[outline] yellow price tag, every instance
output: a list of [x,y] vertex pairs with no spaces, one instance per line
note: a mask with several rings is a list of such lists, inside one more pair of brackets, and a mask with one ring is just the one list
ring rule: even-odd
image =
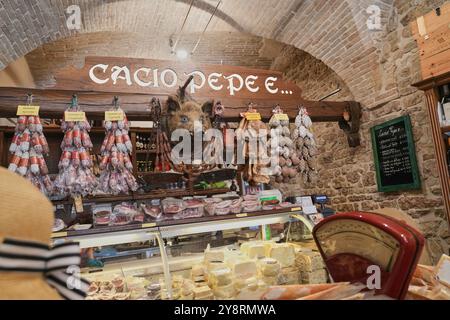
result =
[[251,121],[260,121],[261,119],[261,114],[256,112],[248,112],[244,114],[246,115],[245,116],[246,120]]
[[279,114],[275,114],[274,117],[275,115],[275,119],[282,121],[289,121],[289,118],[287,114],[281,113]]
[[240,214],[236,214],[236,217],[239,218],[247,217],[249,215],[246,213],[242,213]]
[[142,228],[150,228],[155,227],[158,225],[155,223],[144,223],[146,224],[142,224]]
[[21,105],[19,105],[17,109],[17,116],[38,116],[39,114],[39,112],[40,106]]
[[66,237],[67,236],[67,232],[54,232],[56,233],[52,233],[51,237],[54,238]]
[[66,111],[65,114],[65,121],[78,122],[87,120],[86,119],[85,112],[80,112]]
[[123,121],[124,117],[124,112],[122,111],[105,111],[105,121]]
[[80,196],[78,196],[73,198],[74,199],[75,211],[78,213],[83,213],[84,210],[83,205],[82,197]]
[[303,209],[300,207],[295,207],[291,208],[291,211],[300,211]]

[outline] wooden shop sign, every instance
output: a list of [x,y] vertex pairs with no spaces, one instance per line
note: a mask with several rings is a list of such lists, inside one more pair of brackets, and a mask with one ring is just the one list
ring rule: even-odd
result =
[[194,79],[187,88],[187,92],[194,97],[213,98],[217,100],[228,98],[253,100],[258,99],[269,99],[276,101],[299,100],[302,91],[293,83],[283,81],[281,72],[232,66],[200,64],[195,64],[188,62],[108,57],[86,57],[85,64],[81,69],[70,67],[61,70],[55,75],[56,83],[55,89],[71,89],[108,92],[139,93],[159,94],[164,95],[172,94],[192,75]]

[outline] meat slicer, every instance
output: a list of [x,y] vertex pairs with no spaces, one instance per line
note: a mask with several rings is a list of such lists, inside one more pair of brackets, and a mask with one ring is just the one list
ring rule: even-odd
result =
[[379,214],[363,212],[338,213],[321,221],[313,228],[313,236],[326,265],[328,271],[334,282],[368,283],[368,279],[374,274],[374,270],[379,270],[381,285],[377,288],[368,288],[374,289],[376,295],[385,295],[395,299],[403,299],[408,291],[408,287],[424,245],[424,238],[421,233],[404,223],[393,218]]

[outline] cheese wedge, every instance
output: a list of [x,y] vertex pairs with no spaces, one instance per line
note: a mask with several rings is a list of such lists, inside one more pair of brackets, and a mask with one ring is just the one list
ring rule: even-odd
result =
[[295,249],[291,246],[288,244],[274,244],[269,248],[268,253],[268,257],[275,259],[280,263],[283,268],[296,266],[295,265]]
[[310,272],[324,268],[324,263],[322,258],[319,252],[316,252],[312,251],[308,252],[298,251],[296,254],[295,261],[295,265],[299,268],[301,272]]
[[288,285],[299,284],[300,282],[300,273],[298,268],[294,268],[290,267],[292,268],[285,268],[281,269],[281,271],[278,277],[278,283],[281,285]]

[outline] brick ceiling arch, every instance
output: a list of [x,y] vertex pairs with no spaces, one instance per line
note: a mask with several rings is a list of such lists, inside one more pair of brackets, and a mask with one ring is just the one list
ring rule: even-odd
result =
[[[383,88],[375,80],[380,77],[380,72],[377,68],[380,53],[377,49],[377,40],[382,31],[369,30],[366,23],[369,16],[365,10],[371,5],[379,5],[383,26],[392,13],[395,1],[377,0],[278,0],[258,0],[256,7],[254,1],[223,0],[216,18],[212,20],[207,32],[244,32],[292,45],[308,53],[322,61],[338,74],[350,88],[356,99],[367,104],[375,104],[376,97],[360,96],[358,92],[367,92],[367,88],[373,88],[377,94],[382,94]],[[16,59],[47,43],[72,36],[77,33],[112,32],[152,34],[169,37],[177,34],[189,6],[191,0],[92,0],[88,1],[76,0],[18,0],[0,2],[0,70]],[[183,32],[190,33],[202,32],[218,0],[196,0]],[[77,31],[67,30],[65,9],[72,4],[79,4],[82,15],[82,29]]]

